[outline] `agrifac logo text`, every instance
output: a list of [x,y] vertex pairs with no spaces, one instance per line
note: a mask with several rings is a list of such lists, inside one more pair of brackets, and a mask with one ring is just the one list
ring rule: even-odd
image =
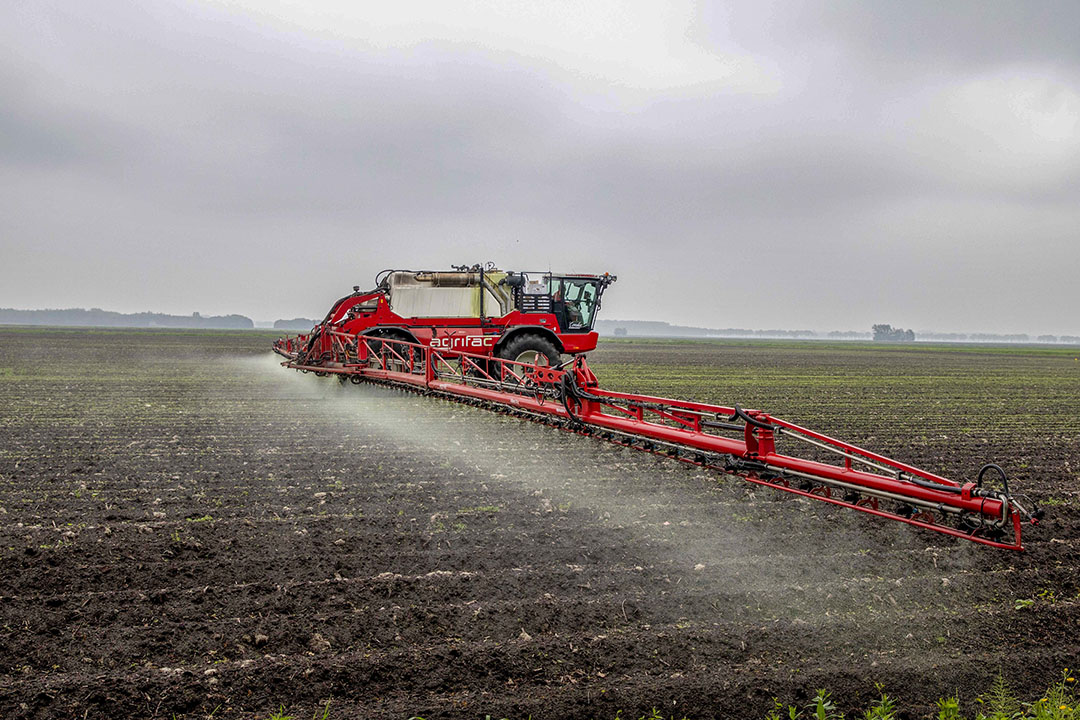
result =
[[484,336],[477,335],[473,336],[454,336],[438,338],[433,338],[431,342],[431,347],[445,350],[488,349],[494,345],[496,338],[495,336]]

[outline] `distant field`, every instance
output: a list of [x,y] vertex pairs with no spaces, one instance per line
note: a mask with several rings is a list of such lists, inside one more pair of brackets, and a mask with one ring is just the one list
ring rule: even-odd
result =
[[998,551],[751,487],[741,481],[473,408],[367,386],[347,386],[278,368],[268,349],[273,332],[18,329],[0,329],[0,707],[5,717],[265,718],[279,708],[305,719],[330,702],[330,717],[610,718],[659,711],[693,719],[763,717],[775,698],[802,703],[819,687],[831,688],[841,709],[864,707],[879,682],[906,707],[926,717],[938,697],[959,693],[967,709],[999,672],[1028,700],[1080,660],[1080,480],[1080,349],[1070,348],[757,341],[605,340],[589,360],[604,387],[757,408],[962,480],[992,459],[1009,469],[1016,487],[1048,505],[1045,525],[1025,532],[1026,554]]

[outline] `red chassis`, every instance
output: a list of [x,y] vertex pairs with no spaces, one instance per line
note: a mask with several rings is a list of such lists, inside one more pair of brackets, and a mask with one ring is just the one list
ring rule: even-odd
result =
[[[1024,520],[1037,525],[1043,512],[1025,498],[1010,494],[1004,471],[995,464],[984,465],[975,482],[959,483],[753,410],[601,390],[582,356],[555,367],[497,359],[488,355],[445,350],[422,344],[330,331],[324,334],[330,351],[313,364],[301,350],[310,342],[306,336],[278,339],[273,349],[286,358],[284,366],[322,376],[337,375],[343,381],[389,384],[519,414],[624,445],[735,474],[757,484],[999,548],[1022,550],[1021,527]],[[775,444],[780,437],[796,439],[837,457],[839,465],[778,454]],[[984,485],[986,475],[997,476],[1000,487]]]
[[332,312],[327,324],[347,334],[367,334],[373,329],[380,333],[403,336],[411,335],[415,342],[442,350],[454,350],[482,354],[490,354],[505,341],[507,330],[539,332],[558,341],[556,347],[565,354],[581,354],[595,349],[598,338],[597,332],[562,333],[554,313],[525,313],[515,310],[502,317],[462,318],[405,318],[395,314],[381,292],[375,292],[345,299],[338,304]]

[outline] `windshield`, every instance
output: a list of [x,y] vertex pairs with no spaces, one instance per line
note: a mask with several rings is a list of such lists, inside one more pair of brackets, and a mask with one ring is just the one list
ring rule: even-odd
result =
[[570,331],[587,331],[592,329],[599,294],[597,288],[598,284],[597,280],[582,278],[567,278],[551,277],[551,292],[554,303],[564,302],[566,310],[566,329]]

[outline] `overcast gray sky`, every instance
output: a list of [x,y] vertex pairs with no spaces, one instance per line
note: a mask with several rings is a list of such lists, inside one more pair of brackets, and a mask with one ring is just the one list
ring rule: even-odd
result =
[[321,315],[331,301],[385,267],[436,267],[493,260],[504,268],[616,273],[601,317],[649,319],[718,327],[864,329],[876,322],[940,331],[1080,333],[1080,2],[645,2],[353,2],[326,0],[191,2],[147,0],[13,0],[0,8],[0,307],[95,307],[125,311],[243,313],[257,320]]

